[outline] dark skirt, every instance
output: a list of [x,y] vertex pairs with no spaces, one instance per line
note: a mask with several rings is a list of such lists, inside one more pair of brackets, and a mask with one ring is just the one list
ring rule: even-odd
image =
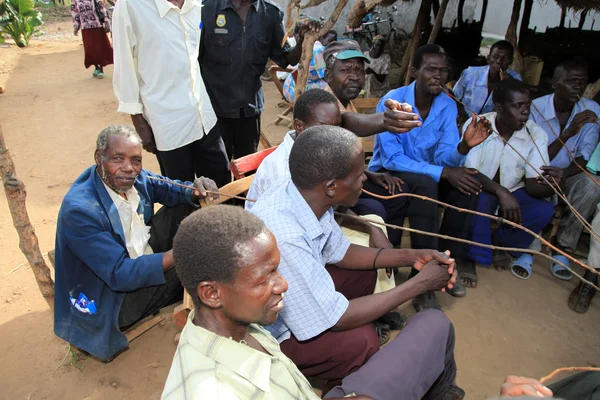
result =
[[85,54],[85,58],[84,62],[86,69],[93,65],[99,65],[103,67],[109,65],[113,64],[113,50],[107,35],[105,32],[103,27],[99,27],[99,28],[85,29],[81,31]]

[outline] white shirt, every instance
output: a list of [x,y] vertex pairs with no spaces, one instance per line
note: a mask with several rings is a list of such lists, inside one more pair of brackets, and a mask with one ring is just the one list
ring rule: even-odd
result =
[[128,199],[125,199],[109,187],[103,182],[105,187],[117,209],[124,233],[126,245],[130,258],[133,259],[145,254],[152,254],[153,252],[151,248],[148,244],[150,237],[150,227],[145,224],[143,215],[137,213],[140,201],[140,196],[134,186],[125,193]]
[[163,151],[177,149],[201,138],[215,126],[217,120],[200,73],[198,57],[200,39],[201,5],[197,0],[185,0],[181,10],[166,0],[119,0],[115,7],[113,18],[114,64],[114,89],[119,102],[118,111],[134,115],[143,114],[154,132],[157,149]]
[[[254,178],[248,192],[248,198],[257,200],[271,187],[273,183],[286,180],[291,178],[289,167],[289,158],[296,136],[296,131],[289,131],[285,136],[283,142],[279,145],[277,149],[267,156],[261,163],[255,174]],[[245,201],[245,210],[251,210],[255,203],[247,201]]]
[[[465,167],[477,169],[481,173],[493,180],[499,168],[500,170],[500,184],[511,192],[515,191],[525,186],[524,178],[538,178],[542,166],[549,165],[549,158],[547,150],[548,137],[545,131],[533,121],[529,120],[521,130],[514,132],[508,142],[517,150],[519,155],[499,137],[496,133],[492,133],[484,142],[470,150],[465,161]],[[491,123],[494,131],[498,132],[495,122],[496,118],[496,112],[483,114]],[[536,171],[526,164],[519,154],[523,155]],[[471,119],[464,123],[463,134],[469,124]]]

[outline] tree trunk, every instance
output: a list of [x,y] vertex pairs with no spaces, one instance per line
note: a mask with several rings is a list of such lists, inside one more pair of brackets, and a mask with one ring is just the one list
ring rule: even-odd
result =
[[488,5],[488,0],[483,0],[481,16],[480,17],[480,21],[482,28],[485,21]]
[[319,33],[317,33],[310,31],[306,33],[302,46],[302,53],[298,67],[298,75],[295,84],[296,87],[295,92],[295,97],[297,100],[306,89],[310,64],[313,54],[313,47],[316,40],[327,32],[332,29],[334,25],[337,21],[342,11],[348,2],[348,0],[339,0],[329,19],[324,23]]
[[432,8],[434,18],[437,18],[438,15],[440,10],[440,4],[439,0],[432,0],[431,6]]
[[520,50],[522,50],[524,45],[523,40],[526,40],[528,27],[529,27],[530,19],[532,11],[533,3],[534,0],[525,0],[524,9],[523,15],[520,27],[519,34],[518,42]]
[[404,78],[404,85],[410,84],[410,69],[412,57],[416,48],[417,48],[420,40],[421,31],[426,19],[430,14],[430,4],[431,0],[422,0],[416,21],[411,34],[411,38],[403,58],[400,73],[400,83]]
[[32,269],[41,292],[51,309],[53,309],[54,303],[54,283],[51,277],[50,270],[44,260],[40,250],[38,240],[28,215],[26,207],[26,191],[23,182],[17,179],[14,163],[6,146],[1,126],[0,127],[0,176],[2,179],[5,192],[14,227],[16,228],[19,238],[19,246],[21,250],[26,257]]
[[514,55],[514,61],[510,68],[516,71],[516,72],[521,73],[522,71],[522,58],[521,54],[517,45],[517,26],[519,18],[520,11],[522,3],[522,0],[514,0],[511,18],[507,30],[505,37],[507,41],[511,42],[515,50]]
[[443,20],[449,0],[442,0],[439,9],[438,13],[437,13],[433,28],[431,32],[427,43],[429,44],[434,43],[440,30],[442,26]]
[[459,0],[458,7],[457,17],[458,21],[458,26],[461,27],[464,25],[463,15],[463,11],[465,2],[465,0]]
[[286,32],[289,32],[292,27],[293,21],[294,21],[292,17],[294,7],[296,6],[296,0],[290,0],[287,7],[286,12],[286,19],[285,28]]
[[578,30],[581,31],[583,30],[583,27],[585,23],[587,14],[588,12],[587,10],[583,10],[582,12],[581,10],[579,21]]
[[564,28],[565,27],[566,13],[566,7],[561,7],[561,15],[559,25],[560,28]]

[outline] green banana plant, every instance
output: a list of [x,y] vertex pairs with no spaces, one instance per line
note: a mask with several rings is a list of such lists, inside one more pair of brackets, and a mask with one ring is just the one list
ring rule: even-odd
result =
[[34,0],[0,0],[0,38],[5,34],[9,35],[19,47],[27,47],[31,38],[36,34],[38,27],[43,23],[42,18],[42,14],[38,11],[34,9]]

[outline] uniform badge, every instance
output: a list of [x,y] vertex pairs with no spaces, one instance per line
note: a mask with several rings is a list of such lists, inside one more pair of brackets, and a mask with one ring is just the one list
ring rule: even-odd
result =
[[219,14],[221,15],[218,15],[216,20],[216,24],[218,27],[222,27],[226,25],[226,19],[224,14]]

